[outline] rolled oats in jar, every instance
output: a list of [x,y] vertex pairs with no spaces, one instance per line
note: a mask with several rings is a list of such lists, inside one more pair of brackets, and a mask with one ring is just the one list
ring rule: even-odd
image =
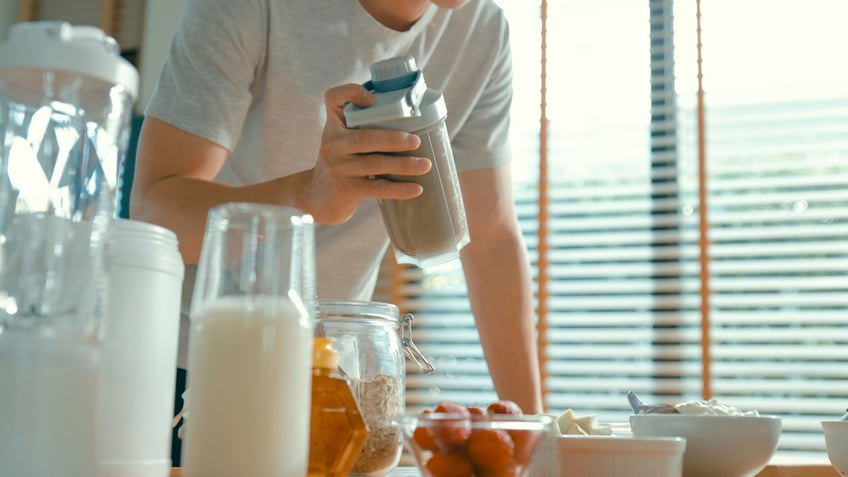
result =
[[400,317],[399,310],[395,305],[381,302],[347,301],[320,301],[316,324],[316,336],[326,336],[336,340],[336,348],[339,352],[339,367],[348,379],[368,430],[368,436],[350,475],[376,477],[386,476],[397,467],[403,450],[403,435],[396,421],[405,411],[405,355],[414,360],[424,373],[434,370],[411,341],[411,315]]

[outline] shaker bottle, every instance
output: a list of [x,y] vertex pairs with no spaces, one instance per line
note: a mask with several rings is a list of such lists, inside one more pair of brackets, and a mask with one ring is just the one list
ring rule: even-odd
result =
[[180,313],[184,267],[175,232],[156,225],[130,219],[115,219],[107,239],[106,261],[109,283],[109,305],[108,332],[102,346],[98,391],[97,450],[99,465],[99,477],[169,477],[171,468],[171,424],[179,334]]
[[103,240],[114,213],[118,169],[128,147],[130,112],[138,90],[138,72],[121,55],[116,41],[97,28],[58,22],[35,22],[13,25],[7,41],[0,43],[0,254],[0,460],[0,475],[88,477],[96,475],[95,430],[97,375],[108,283],[103,267]]
[[349,103],[344,109],[347,126],[353,128],[379,128],[408,131],[421,137],[421,145],[417,150],[401,154],[430,158],[432,169],[422,176],[402,176],[390,175],[382,177],[389,180],[418,183],[423,187],[423,193],[416,198],[405,200],[380,199],[379,203],[384,222],[398,262],[412,264],[426,269],[453,261],[459,257],[459,251],[470,241],[463,201],[449,137],[445,124],[447,109],[441,91],[427,88],[423,75],[412,56],[402,56],[381,61],[371,65],[371,80],[363,85],[375,94],[376,102],[365,109]]
[[209,214],[200,257],[190,313],[187,396],[182,460],[186,477],[232,477],[303,476],[307,474],[315,299],[314,294],[313,217],[292,208],[257,204],[231,203],[213,208]]

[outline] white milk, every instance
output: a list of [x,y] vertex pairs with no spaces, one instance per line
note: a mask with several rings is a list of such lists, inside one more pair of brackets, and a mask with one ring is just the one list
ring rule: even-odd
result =
[[95,427],[97,364],[97,348],[78,340],[65,340],[53,337],[33,336],[37,333],[4,332],[0,336],[0,476],[27,477],[61,476],[66,477],[91,477],[96,474]]
[[204,307],[192,320],[189,346],[187,412],[182,456],[186,477],[299,477],[307,474],[308,458],[311,373],[311,352],[313,331],[299,310],[288,300],[280,299],[274,303],[253,301],[253,309],[247,312],[247,300],[241,298],[220,300]]

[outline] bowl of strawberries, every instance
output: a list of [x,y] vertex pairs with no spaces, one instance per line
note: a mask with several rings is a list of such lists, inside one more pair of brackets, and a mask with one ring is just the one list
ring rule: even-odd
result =
[[552,432],[553,418],[549,416],[524,414],[518,405],[511,401],[497,401],[484,406],[466,406],[451,402],[440,402],[434,409],[402,416],[399,421],[404,434],[407,447],[413,456],[423,477],[522,477],[527,475],[533,455],[539,443]]

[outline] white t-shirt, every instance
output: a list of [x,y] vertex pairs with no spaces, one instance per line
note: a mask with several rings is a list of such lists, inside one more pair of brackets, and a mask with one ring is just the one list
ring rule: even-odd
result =
[[[326,115],[322,98],[326,89],[348,82],[363,83],[369,79],[371,63],[399,55],[413,55],[429,87],[443,92],[448,110],[447,126],[458,171],[491,166],[509,161],[508,133],[512,78],[507,21],[499,7],[490,0],[471,0],[461,8],[450,10],[431,5],[423,17],[407,32],[392,31],[372,18],[357,0],[189,0],[146,114],[224,146],[233,152],[216,180],[233,185],[245,185],[295,173],[314,166]],[[318,297],[322,299],[370,300],[388,240],[376,200],[365,200],[346,224],[316,226],[316,258]],[[184,301],[189,299],[193,285],[194,267],[187,267]],[[181,331],[180,366],[184,365],[186,326],[185,319]]]

